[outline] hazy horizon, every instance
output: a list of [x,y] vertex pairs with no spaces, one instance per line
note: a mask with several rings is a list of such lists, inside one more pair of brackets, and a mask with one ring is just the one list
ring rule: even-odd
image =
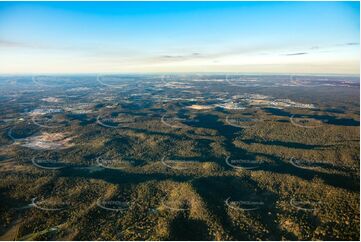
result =
[[45,73],[49,74],[132,73],[247,73],[270,74],[320,74],[359,75],[360,51],[359,45],[360,25],[359,2],[0,2],[0,50],[1,74],[30,74]]

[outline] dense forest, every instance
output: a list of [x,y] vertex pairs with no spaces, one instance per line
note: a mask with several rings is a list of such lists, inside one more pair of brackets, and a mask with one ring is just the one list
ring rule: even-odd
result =
[[[0,195],[0,240],[6,240],[359,240],[360,231],[359,204],[360,151],[359,102],[359,82],[351,77],[352,86],[337,85],[339,77],[329,77],[328,81],[334,85],[325,85],[314,76],[298,77],[300,86],[286,86],[288,78],[281,76],[253,76],[257,85],[243,85],[242,76],[227,82],[220,82],[217,74],[200,77],[188,76],[172,77],[171,82],[157,77],[129,77],[119,85],[120,77],[104,78],[100,84],[87,75],[71,79],[53,78],[50,86],[41,85],[43,81],[49,81],[49,77],[39,78],[35,84],[27,77],[12,77],[10,86],[8,77],[0,79]],[[312,79],[320,85],[316,88],[301,84]]]

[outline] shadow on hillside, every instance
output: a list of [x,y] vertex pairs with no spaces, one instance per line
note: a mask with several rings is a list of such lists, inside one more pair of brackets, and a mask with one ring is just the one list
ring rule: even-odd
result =
[[208,227],[206,223],[204,221],[196,219],[192,219],[187,216],[186,213],[182,212],[173,219],[170,223],[169,228],[170,226],[170,231],[169,240],[176,241],[194,241],[207,240],[211,240],[213,239],[209,237]]

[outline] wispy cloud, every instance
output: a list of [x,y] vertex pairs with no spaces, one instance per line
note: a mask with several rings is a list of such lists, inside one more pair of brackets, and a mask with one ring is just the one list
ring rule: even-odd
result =
[[356,46],[360,45],[360,43],[358,42],[348,42],[346,43],[337,44],[334,46],[341,47]]
[[27,43],[20,42],[8,40],[0,39],[0,48],[29,48],[33,47],[33,46]]
[[343,45],[350,46],[355,46],[360,44],[355,42],[349,42],[351,43],[347,43]]
[[150,56],[149,58],[145,58],[147,62],[170,63],[177,62],[203,60],[212,60],[214,61],[220,58],[225,58],[233,56],[238,57],[242,56],[267,55],[271,53],[275,50],[280,50],[283,48],[280,44],[274,45],[265,45],[261,45],[245,46],[229,48],[223,50],[217,51],[194,51],[190,50],[186,51],[169,54],[157,55]]
[[283,54],[286,56],[296,56],[309,54],[306,52],[298,52],[296,53],[291,53]]
[[77,50],[91,50],[95,47],[89,47],[77,46],[67,45],[56,43],[58,44],[52,43],[35,42],[25,41],[19,41],[15,40],[3,39],[0,38],[0,48],[4,48],[13,49],[17,48],[20,49],[24,48],[25,49],[32,49],[53,50],[68,50],[72,51]]
[[196,58],[200,58],[204,56],[201,53],[197,52],[193,52],[193,53],[182,55],[163,55],[156,57],[155,58],[155,59],[169,61],[182,61]]

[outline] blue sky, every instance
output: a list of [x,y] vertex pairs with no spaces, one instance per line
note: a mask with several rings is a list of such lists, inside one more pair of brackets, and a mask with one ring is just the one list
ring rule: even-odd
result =
[[0,73],[87,73],[124,72],[211,72],[318,73],[359,73],[359,43],[360,29],[359,2],[0,2]]

